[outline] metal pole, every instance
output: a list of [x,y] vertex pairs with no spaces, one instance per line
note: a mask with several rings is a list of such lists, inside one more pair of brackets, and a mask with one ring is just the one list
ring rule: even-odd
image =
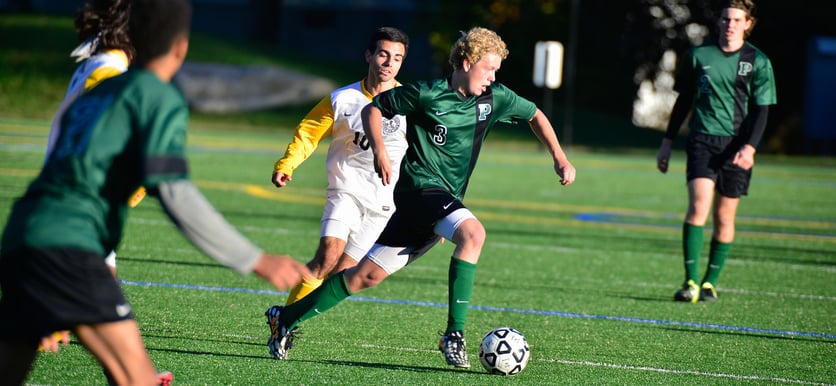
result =
[[573,123],[574,101],[575,70],[577,47],[580,0],[572,0],[571,5],[569,26],[570,28],[566,59],[566,70],[564,80],[566,84],[566,101],[563,134],[560,142],[567,148],[571,147],[573,139]]
[[551,121],[552,116],[553,94],[553,90],[547,87],[543,87],[543,111],[545,116]]

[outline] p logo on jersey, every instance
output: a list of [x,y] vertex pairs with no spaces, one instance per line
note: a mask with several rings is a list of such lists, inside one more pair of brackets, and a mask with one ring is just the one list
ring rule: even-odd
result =
[[491,104],[487,103],[481,103],[477,105],[479,113],[478,116],[478,121],[485,121],[492,111],[492,109]]
[[753,65],[751,62],[741,61],[738,64],[738,75],[741,76],[748,76],[753,70]]

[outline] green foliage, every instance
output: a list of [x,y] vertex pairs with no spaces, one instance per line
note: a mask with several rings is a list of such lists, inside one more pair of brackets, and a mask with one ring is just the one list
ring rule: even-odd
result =
[[[383,283],[302,324],[302,334],[288,361],[272,361],[265,345],[269,332],[262,313],[270,305],[284,302],[285,296],[254,277],[240,277],[199,253],[176,231],[151,197],[131,212],[124,240],[118,251],[119,276],[136,313],[145,342],[156,367],[174,372],[176,384],[725,384],[836,383],[832,367],[836,352],[836,331],[832,322],[836,311],[836,208],[832,204],[836,168],[817,159],[760,158],[750,195],[740,205],[737,239],[718,286],[720,301],[709,304],[684,304],[672,302],[673,291],[681,284],[680,225],[686,199],[683,156],[675,154],[669,175],[658,174],[651,153],[618,155],[575,152],[570,155],[579,172],[576,184],[561,188],[546,154],[531,144],[490,140],[482,154],[465,201],[486,226],[489,235],[480,260],[466,332],[473,369],[464,372],[447,367],[435,345],[446,321],[447,267],[453,247],[448,241]],[[236,227],[266,250],[290,254],[306,262],[316,249],[325,183],[323,147],[298,169],[290,186],[278,191],[268,181],[272,166],[292,134],[286,130],[268,132],[229,122],[222,126],[194,123],[189,139],[190,169],[199,188]],[[40,167],[48,125],[46,121],[0,119],[0,222]],[[525,333],[533,353],[527,369],[514,379],[489,376],[479,367],[476,356],[480,336],[499,325],[510,325]],[[104,384],[100,368],[75,339],[59,354],[41,354],[27,382],[33,384]]]

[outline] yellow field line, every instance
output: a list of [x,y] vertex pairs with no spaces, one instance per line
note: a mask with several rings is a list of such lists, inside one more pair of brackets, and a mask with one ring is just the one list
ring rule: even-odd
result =
[[[609,223],[605,221],[585,221],[572,218],[560,218],[500,213],[481,210],[473,210],[482,220],[524,224],[552,226],[565,226],[591,228],[601,228],[617,230],[628,227],[632,230],[638,230],[656,233],[665,233],[676,232],[668,228],[650,224],[637,224]],[[579,213],[610,213],[618,215],[651,217],[664,215],[663,213],[610,207],[603,207],[486,199],[467,199],[468,204],[474,207],[481,207],[525,210],[543,212],[572,214]],[[324,204],[324,197],[315,195],[323,193],[318,189],[269,190],[257,185],[220,181],[196,180],[195,182],[199,187],[212,190],[237,191],[262,199],[300,204],[320,206]],[[828,230],[832,230],[836,226],[833,222],[802,220],[755,218],[740,218],[737,223],[745,223],[767,225],[779,225]],[[828,242],[836,244],[836,238],[827,236],[790,234],[738,230],[738,233],[754,238]],[[35,169],[22,169],[0,168],[0,175],[19,177],[35,177],[39,171]]]

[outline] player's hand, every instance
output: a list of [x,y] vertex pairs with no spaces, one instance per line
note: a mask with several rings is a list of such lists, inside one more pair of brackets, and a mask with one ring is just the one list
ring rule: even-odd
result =
[[554,168],[558,176],[561,177],[561,185],[569,185],[573,183],[576,177],[576,171],[574,166],[566,159],[560,162],[555,162]]
[[301,282],[302,278],[312,278],[312,274],[306,266],[289,256],[283,255],[274,255],[264,254],[255,265],[254,273],[269,282],[279,290],[286,290],[292,288]]
[[657,154],[657,168],[660,172],[665,173],[667,172],[669,166],[669,162],[671,154],[671,140],[667,138],[663,139]]
[[41,342],[38,348],[38,351],[44,351],[57,353],[60,349],[60,345],[62,344],[65,346],[69,345],[70,338],[69,337],[69,331],[58,331],[51,334],[41,339]]
[[286,186],[287,182],[291,181],[292,177],[291,176],[281,172],[274,172],[272,175],[272,181],[274,185],[278,188],[280,188]]
[[748,144],[742,147],[735,155],[733,159],[733,164],[739,167],[744,170],[750,170],[754,165],[754,160],[755,148]]
[[381,149],[380,154],[374,153],[374,163],[375,171],[381,179],[383,186],[389,185],[392,181],[392,164],[388,154],[385,149]]

